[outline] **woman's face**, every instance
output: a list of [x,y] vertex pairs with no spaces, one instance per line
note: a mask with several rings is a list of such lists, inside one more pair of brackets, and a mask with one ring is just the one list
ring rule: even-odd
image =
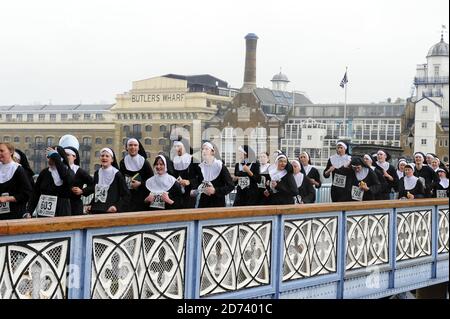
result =
[[308,164],[309,159],[307,155],[303,153],[301,154],[300,154],[299,158],[302,165],[307,166]]
[[438,171],[440,172],[438,174],[441,179],[446,178],[446,172],[442,171]]
[[178,156],[182,156],[183,154],[183,147],[180,145],[176,145],[175,148],[176,153]]
[[133,141],[132,141],[127,144],[127,151],[130,156],[136,156],[138,154],[139,148],[139,144],[137,142]]
[[352,165],[353,170],[357,173],[358,173],[362,170],[362,166],[360,165]]
[[7,147],[5,144],[0,144],[0,162],[3,164],[8,163],[11,161],[13,153],[12,155],[12,153]]
[[113,160],[112,156],[108,153],[106,152],[102,152],[100,156],[101,167],[102,166],[103,168],[107,168],[112,165]]
[[433,162],[434,158],[432,155],[426,155],[426,161],[428,165],[432,165],[432,160]]
[[301,169],[300,165],[296,162],[292,162],[293,170],[294,174],[298,174],[299,173]]
[[404,168],[405,175],[409,177],[413,176],[413,170],[409,167],[405,167],[407,168]]
[[202,148],[202,156],[204,159],[209,158],[211,158],[213,156],[213,152],[210,148],[205,146],[205,147]]
[[260,163],[264,165],[268,163],[268,157],[266,153],[261,153],[259,157],[259,159]]
[[422,165],[424,160],[423,156],[422,156],[419,154],[418,153],[415,157],[415,163],[419,165]]
[[403,172],[406,165],[406,163],[405,162],[401,162],[399,165],[399,171]]
[[364,157],[363,159],[365,164],[370,167],[371,167],[373,163],[372,160],[367,157]]
[[386,154],[384,152],[380,152],[380,150],[377,154],[377,160],[382,163],[386,161]]
[[284,170],[287,164],[287,162],[286,158],[281,158],[278,160],[278,164],[277,166],[278,170]]
[[73,165],[75,160],[76,156],[75,156],[71,154],[66,153],[66,156],[69,163],[69,165]]
[[158,175],[161,175],[165,174],[165,165],[163,160],[159,158],[156,162],[155,167],[155,169]]
[[437,169],[439,166],[439,161],[437,159],[433,159],[431,162],[431,165],[433,169]]
[[345,154],[345,149],[342,145],[338,145],[336,148],[337,154],[341,156]]
[[240,151],[238,151],[238,157],[239,161],[244,161],[245,159],[245,153],[244,153]]

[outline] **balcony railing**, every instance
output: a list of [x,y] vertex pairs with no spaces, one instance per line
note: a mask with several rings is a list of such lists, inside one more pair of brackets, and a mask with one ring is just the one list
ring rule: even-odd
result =
[[426,92],[422,92],[422,96],[427,97],[443,97],[443,92],[441,91],[428,91]]
[[320,204],[243,207],[147,212],[5,221],[0,221],[0,267],[0,299],[18,298],[133,298],[235,298],[380,298],[449,281],[449,230],[448,199],[418,199]]
[[444,76],[440,77],[415,77],[414,79],[414,83],[415,85],[424,84],[448,84],[449,82],[449,77],[447,76]]

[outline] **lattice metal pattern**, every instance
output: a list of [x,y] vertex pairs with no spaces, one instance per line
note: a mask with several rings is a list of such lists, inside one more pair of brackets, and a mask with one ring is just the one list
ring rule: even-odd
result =
[[303,278],[337,272],[337,255],[336,251],[337,245],[337,229],[338,221],[337,217],[329,217],[327,218],[321,218],[294,220],[286,221],[284,227],[283,275],[283,281],[288,281]]
[[0,244],[0,299],[63,299],[67,298],[67,288],[68,276],[67,269],[69,261],[70,238],[59,238],[42,241],[23,242]]
[[260,223],[246,223],[240,224],[203,227],[202,234],[202,253],[200,287],[200,296],[203,296],[249,288],[259,286],[270,284],[270,262],[271,258],[272,226],[272,222],[262,222]]
[[348,216],[346,221],[347,227],[346,267],[346,270],[356,269],[373,265],[385,264],[389,262],[389,253],[388,249],[389,241],[389,214],[377,214],[375,215],[368,215]]
[[441,254],[445,253],[449,253],[449,210],[447,209],[439,209],[438,222],[438,253]]
[[403,212],[398,213],[397,218],[397,239],[396,260],[399,261],[431,255],[431,210],[421,210],[423,211]]
[[186,236],[187,228],[152,231],[114,235],[94,236],[92,245],[91,298],[96,299],[149,299],[166,298],[179,299],[184,298],[185,258]]

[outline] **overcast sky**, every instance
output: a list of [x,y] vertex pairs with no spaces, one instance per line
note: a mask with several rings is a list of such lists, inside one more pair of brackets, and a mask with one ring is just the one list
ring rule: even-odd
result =
[[356,0],[326,1],[249,0],[231,1],[194,0],[188,1],[153,0],[101,1],[15,0],[0,2],[0,105],[43,103],[61,104],[84,103],[114,103],[116,94],[129,90],[133,81],[171,73],[188,75],[208,73],[228,82],[231,87],[241,88],[243,80],[245,49],[244,35],[251,32],[258,34],[257,61],[257,83],[259,87],[271,87],[270,80],[281,68],[291,82],[288,88],[305,92],[314,103],[335,103],[345,100],[339,84],[348,65],[348,102],[379,102],[388,98],[409,97],[417,63],[425,63],[428,49],[440,40],[440,31],[443,24],[448,28],[449,14],[449,0],[389,0],[365,1]]

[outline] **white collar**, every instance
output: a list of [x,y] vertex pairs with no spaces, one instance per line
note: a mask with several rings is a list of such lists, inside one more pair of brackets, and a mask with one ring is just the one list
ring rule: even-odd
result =
[[98,171],[98,175],[99,177],[98,184],[104,186],[110,186],[114,179],[116,174],[118,171],[118,169],[113,166],[111,166],[105,169],[102,166]]
[[280,171],[275,164],[274,164],[270,166],[268,170],[271,178],[271,180],[279,182],[287,173],[286,169],[284,169]]
[[9,162],[11,163],[4,164],[0,163],[0,183],[5,183],[9,181],[13,176],[15,172],[19,166],[19,164],[13,161]]
[[214,180],[219,176],[222,169],[222,165],[223,165],[222,161],[219,160],[214,158],[213,162],[209,164],[205,161],[198,165],[200,166],[203,177],[203,181],[210,182]]
[[187,169],[191,163],[192,157],[190,154],[186,153],[182,154],[184,155],[178,156],[178,155],[174,157],[173,162],[175,170],[179,171],[183,171]]
[[267,164],[260,165],[260,173],[265,173],[267,172],[269,167],[270,167],[270,163],[265,163]]
[[365,167],[362,167],[361,171],[356,173],[356,177],[358,181],[361,181],[365,179],[369,173],[369,168]]
[[151,192],[155,194],[160,194],[164,192],[168,192],[172,187],[176,181],[174,177],[170,175],[167,172],[162,175],[156,174],[147,180],[145,185],[147,189]]
[[76,174],[79,168],[79,166],[74,164],[70,165],[70,167],[75,174]]
[[48,168],[51,174],[55,185],[57,186],[61,186],[63,183],[62,179],[61,179],[59,174],[57,168],[52,166],[48,166],[50,167]]
[[132,156],[128,154],[124,157],[124,161],[125,167],[128,171],[135,172],[140,171],[142,168],[145,162],[145,158],[142,155],[138,154],[136,156]]
[[349,164],[351,160],[351,156],[347,154],[345,154],[341,156],[337,154],[335,154],[330,157],[330,161],[331,163],[336,169]]
[[309,164],[305,166],[303,166],[306,174],[307,176],[311,170],[313,167],[314,166]]
[[404,184],[405,190],[411,190],[415,187],[418,180],[419,179],[415,176],[413,176],[409,177],[405,175],[404,178]]
[[448,178],[444,178],[442,179],[441,177],[439,184],[445,189],[449,187],[449,180]]
[[302,185],[304,178],[305,175],[303,173],[299,172],[299,173],[293,175],[296,182],[297,188],[298,188]]
[[377,162],[376,161],[377,165],[386,171],[388,170],[390,166],[389,162],[386,161],[382,163],[378,161]]
[[403,172],[399,170],[397,170],[397,175],[399,179],[403,177],[404,176],[404,172]]

